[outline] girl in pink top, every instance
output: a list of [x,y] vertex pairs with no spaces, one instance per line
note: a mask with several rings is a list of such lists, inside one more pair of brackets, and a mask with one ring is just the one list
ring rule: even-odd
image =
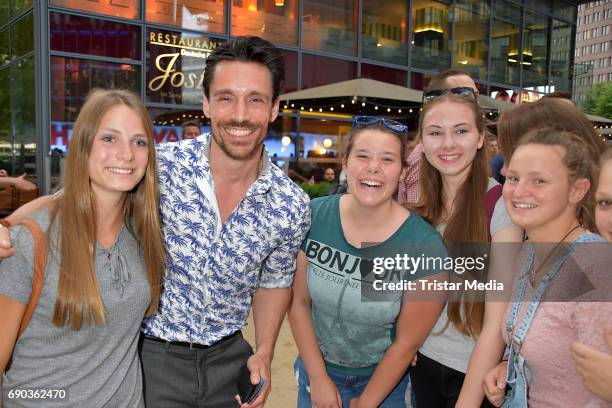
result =
[[[603,238],[588,231],[582,226],[592,222],[594,166],[583,141],[575,134],[547,129],[541,129],[529,133],[522,138],[509,163],[503,194],[509,214],[515,224],[525,229],[529,240],[517,262],[519,267],[512,302],[508,307],[502,331],[510,350],[509,361],[491,370],[484,383],[499,383],[499,390],[485,389],[488,398],[495,406],[514,407],[607,407],[612,405],[588,390],[583,384],[571,355],[570,347],[576,340],[599,351],[608,351],[603,335],[612,328],[612,302],[605,302],[612,292],[611,276],[609,272],[612,256]],[[512,388],[504,394],[505,383],[501,374],[509,368],[508,381]]]

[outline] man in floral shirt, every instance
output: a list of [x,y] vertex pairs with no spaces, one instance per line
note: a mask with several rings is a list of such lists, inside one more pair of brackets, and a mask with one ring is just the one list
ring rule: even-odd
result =
[[[265,380],[264,389],[252,403],[242,403],[242,408],[262,408],[270,390],[270,367],[275,344],[290,298],[297,253],[310,225],[309,197],[269,160],[263,145],[269,123],[277,117],[281,84],[284,79],[284,65],[282,55],[272,44],[257,37],[238,37],[216,48],[206,62],[203,110],[211,122],[212,133],[189,140],[157,146],[160,206],[167,257],[164,285],[158,312],[144,322],[141,354],[146,408],[202,407],[211,408],[237,406],[236,397],[241,373],[245,372],[253,385]],[[256,337],[256,351],[243,339],[240,331],[244,326],[252,305]],[[47,196],[24,206],[18,214],[13,214],[10,222],[16,222],[51,199]],[[1,243],[0,256],[9,256],[14,253],[6,230],[0,232]]]
[[[263,145],[268,126],[278,115],[280,86],[284,78],[283,56],[271,43],[256,37],[238,37],[216,48],[208,59],[205,73],[203,110],[211,122],[212,132],[190,140],[157,146],[161,213],[168,260],[159,312],[145,321],[143,331],[142,359],[147,407],[234,407],[239,375],[246,362],[252,383],[257,384],[262,377],[267,383],[261,395],[247,407],[262,407],[270,390],[270,368],[275,342],[289,302],[297,252],[310,226],[309,200],[306,194],[269,160]],[[256,338],[256,353],[240,336],[252,304]]]

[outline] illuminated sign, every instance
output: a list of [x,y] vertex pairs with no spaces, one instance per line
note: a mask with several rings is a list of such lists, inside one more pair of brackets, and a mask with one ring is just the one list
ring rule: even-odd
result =
[[149,30],[147,34],[147,96],[149,101],[154,102],[185,104],[201,104],[202,88],[204,77],[205,62],[209,55],[218,46],[219,41],[198,34],[175,32],[163,30]]
[[[72,137],[74,122],[69,122],[51,121],[50,146],[51,150],[59,150],[65,154],[68,148],[69,142]],[[182,128],[179,126],[154,126],[154,139],[156,144],[179,141],[182,140]],[[201,128],[201,133],[205,133],[210,131],[209,127],[205,126]]]

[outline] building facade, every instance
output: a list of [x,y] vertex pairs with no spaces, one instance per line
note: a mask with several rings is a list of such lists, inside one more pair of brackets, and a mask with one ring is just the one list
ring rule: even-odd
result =
[[598,83],[612,81],[612,0],[599,0],[580,5],[578,11],[575,57],[576,69],[573,98],[578,103],[583,102],[592,86]]
[[[2,0],[0,6],[0,166],[13,174],[30,173],[45,193],[58,183],[74,120],[88,92],[95,87],[119,87],[132,89],[141,95],[154,121],[158,143],[181,139],[181,123],[187,120],[199,121],[205,132],[207,123],[201,112],[203,70],[207,56],[219,44],[236,35],[258,35],[275,43],[284,53],[287,72],[286,92],[362,77],[422,90],[433,73],[454,67],[472,74],[482,94],[500,97],[518,95],[520,100],[532,100],[551,91],[571,91],[578,0],[111,0]],[[350,115],[339,112],[302,112],[287,106],[270,130],[266,145],[277,164],[311,171],[324,165],[339,166],[343,137],[350,128]]]

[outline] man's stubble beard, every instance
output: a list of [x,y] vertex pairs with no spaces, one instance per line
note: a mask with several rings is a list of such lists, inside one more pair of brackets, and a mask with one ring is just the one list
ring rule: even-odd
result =
[[[232,151],[232,146],[230,143],[229,147],[225,142],[222,137],[217,134],[214,130],[215,129],[211,130],[212,135],[215,142],[226,155],[233,160],[244,161],[248,160],[259,154],[260,154],[263,144],[267,130],[260,127],[258,127],[261,133],[255,141],[252,148],[245,153],[240,154],[235,151]],[[242,143],[233,145],[241,147],[249,145],[248,143]]]

